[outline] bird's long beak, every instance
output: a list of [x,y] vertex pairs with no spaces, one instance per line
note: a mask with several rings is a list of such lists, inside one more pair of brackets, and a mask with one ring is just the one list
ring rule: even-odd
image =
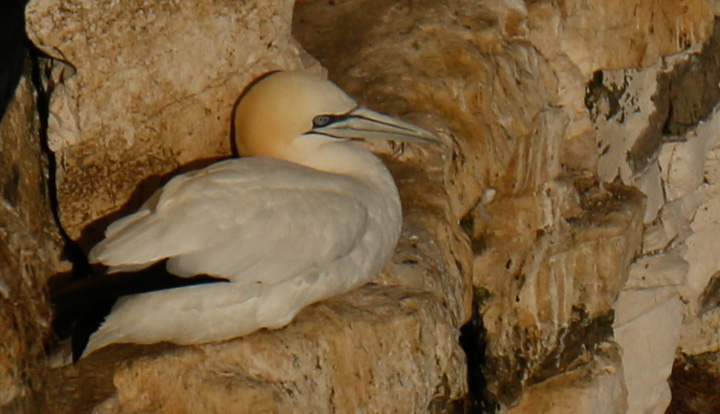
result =
[[439,143],[436,135],[422,128],[370,110],[365,108],[359,107],[346,115],[335,118],[325,126],[316,126],[312,131],[337,138],[356,139],[364,139],[370,141],[389,140],[412,143]]

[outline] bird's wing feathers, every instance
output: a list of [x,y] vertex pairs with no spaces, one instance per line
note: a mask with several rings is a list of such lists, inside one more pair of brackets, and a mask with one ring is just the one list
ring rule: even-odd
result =
[[90,259],[118,270],[142,268],[168,257],[168,271],[181,276],[204,274],[224,277],[234,281],[276,283],[313,268],[321,268],[329,262],[348,253],[364,235],[367,223],[367,211],[357,191],[359,183],[350,178],[324,173],[279,160],[250,158],[222,162],[200,171],[176,177],[150,199],[140,211],[115,223],[108,228],[105,239],[90,252]]

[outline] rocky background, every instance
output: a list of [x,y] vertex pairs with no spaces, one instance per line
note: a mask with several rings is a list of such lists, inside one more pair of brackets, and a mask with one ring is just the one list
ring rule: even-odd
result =
[[[269,0],[265,1],[31,0],[24,9],[28,48],[23,41],[22,0],[13,2],[0,35],[4,64],[0,78],[0,106],[5,108],[0,129],[0,401],[3,412],[96,413],[311,412],[720,413],[720,255],[714,237],[720,230],[720,64],[719,2],[710,0],[537,1]],[[221,343],[187,347],[117,345],[101,350],[73,366],[49,368],[56,343],[50,332],[51,311],[45,296],[51,275],[68,271],[75,247],[90,248],[110,221],[132,210],[173,174],[231,156],[230,121],[235,100],[251,79],[276,68],[324,73],[368,107],[417,123],[439,134],[441,148],[387,145],[374,147],[394,173],[404,202],[405,224],[395,257],[373,284],[307,308],[290,326]]]

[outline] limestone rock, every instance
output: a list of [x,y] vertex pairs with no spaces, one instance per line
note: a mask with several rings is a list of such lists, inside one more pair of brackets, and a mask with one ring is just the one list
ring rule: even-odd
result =
[[695,128],[699,121],[703,121],[709,117],[720,98],[720,90],[717,86],[720,79],[720,71],[714,59],[720,51],[720,20],[716,18],[714,23],[712,35],[706,43],[702,43],[702,50],[698,53],[693,53],[680,65],[669,76],[667,88],[668,113],[665,128],[666,134],[673,136],[680,136]]
[[[285,330],[261,332],[228,342],[198,346],[112,346],[69,368],[51,372],[51,381],[78,401],[50,397],[57,412],[217,411],[344,412],[360,406],[376,412],[439,412],[452,409],[469,387],[464,374],[487,382],[486,399],[517,412],[576,412],[581,407],[589,412],[662,411],[669,401],[667,378],[677,344],[685,355],[676,362],[672,389],[689,384],[676,367],[700,367],[713,379],[712,357],[697,365],[699,351],[713,356],[717,317],[706,282],[718,271],[712,241],[718,224],[716,183],[720,178],[713,106],[718,97],[712,40],[700,55],[667,57],[685,50],[698,51],[711,34],[713,2],[708,0],[580,2],[497,0],[484,2],[379,0],[335,1],[298,1],[292,20],[294,37],[329,70],[331,78],[369,107],[430,127],[442,136],[439,150],[389,144],[371,146],[385,158],[399,185],[406,219],[397,253],[375,284],[305,309]],[[72,237],[91,244],[105,221],[133,209],[174,170],[194,167],[228,155],[231,108],[241,89],[254,77],[271,69],[320,68],[290,35],[292,1],[186,1],[163,3],[140,0],[124,2],[73,0],[60,9],[50,0],[32,0],[28,7],[28,32],[37,46],[60,61],[51,72],[49,143],[58,160],[57,185],[62,222]],[[475,344],[465,348],[472,363],[468,368],[458,343],[458,328],[473,315]],[[682,326],[684,299],[693,303]],[[613,326],[623,357],[611,341]]]
[[[699,299],[714,274],[720,270],[720,261],[717,254],[715,235],[720,228],[720,217],[717,210],[720,205],[720,182],[714,180],[704,172],[720,166],[720,161],[716,157],[718,148],[707,152],[703,158],[697,161],[704,167],[702,174],[704,183],[696,185],[696,191],[693,195],[701,201],[695,204],[696,209],[690,227],[692,233],[686,240],[687,250],[684,255],[690,266],[687,286],[689,290],[684,293],[693,301],[695,310],[699,307]],[[697,141],[702,137],[712,137],[714,147],[720,145],[719,133],[720,129],[720,116],[716,114],[706,125],[712,128],[698,129],[703,135],[698,135]]]
[[41,149],[39,133],[40,125],[36,110],[36,99],[35,90],[29,78],[29,64],[0,125],[0,336],[0,412],[24,412],[31,410],[43,381],[44,357],[43,343],[49,332],[50,311],[44,297],[44,287],[48,277],[59,269],[60,240],[50,208],[51,203],[46,187],[46,160]]
[[627,290],[622,292],[615,307],[616,311],[616,319],[614,325],[615,340],[623,349],[622,359],[626,386],[628,393],[628,413],[664,413],[671,400],[670,388],[667,381],[672,369],[672,364],[679,339],[683,316],[683,305],[674,286],[636,290]]
[[483,213],[492,218],[481,237],[485,250],[474,262],[474,284],[488,290],[481,306],[487,344],[485,369],[489,372],[489,390],[507,406],[516,402],[524,386],[541,381],[564,371],[584,352],[593,352],[596,346],[611,337],[612,307],[627,276],[629,267],[640,247],[644,199],[638,192],[626,187],[613,187],[603,190],[588,184],[581,177],[575,182],[558,182],[548,185],[544,191],[521,198],[506,198],[485,206]]
[[[685,240],[686,248],[682,257],[688,262],[687,283],[681,291],[690,304],[689,314],[686,316],[679,349],[682,353],[689,356],[718,351],[717,344],[718,337],[717,330],[719,326],[717,302],[717,275],[720,270],[717,252],[716,234],[720,225],[718,210],[720,203],[720,181],[716,173],[720,168],[718,130],[720,119],[716,109],[711,118],[697,126],[695,130],[690,131],[687,144],[698,141],[705,148],[705,152],[699,152],[696,161],[700,166],[701,184],[694,180],[687,180],[689,189],[694,187],[694,191],[683,198],[693,200],[687,203],[694,208],[688,208],[693,214],[688,218],[690,235]],[[699,167],[694,166],[684,174],[696,176],[693,171]],[[683,173],[683,169],[677,169],[675,173]]]
[[[592,117],[600,133],[600,142],[621,143],[621,152],[614,152],[611,148],[601,156],[599,165],[613,168],[598,171],[608,179],[617,175],[627,183],[633,183],[648,195],[649,203],[645,215],[646,228],[642,256],[632,265],[628,281],[615,306],[615,339],[623,349],[624,378],[628,390],[628,413],[665,412],[671,400],[671,389],[667,382],[672,370],[676,349],[691,358],[696,354],[715,351],[717,323],[715,313],[704,294],[713,275],[720,269],[714,241],[717,230],[717,200],[714,176],[718,130],[717,111],[719,73],[715,68],[720,26],[716,22],[714,35],[699,53],[664,61],[661,65],[642,70],[625,70],[616,95],[606,94],[605,115]],[[695,387],[675,369],[673,373],[684,386]],[[594,109],[603,108],[601,100],[594,100]],[[673,396],[673,405],[688,403]],[[622,138],[612,138],[611,129]],[[627,99],[628,93],[640,99]]]
[[[493,189],[500,196],[520,194],[538,188],[560,173],[559,147],[568,121],[567,115],[556,107],[558,84],[551,68],[532,46],[523,41],[503,38],[508,33],[522,33],[524,6],[521,2],[493,2],[469,4],[458,0],[441,3],[429,1],[415,2],[411,8],[401,1],[364,0],[333,5],[318,1],[300,3],[295,14],[295,34],[304,46],[330,70],[331,77],[369,106],[395,114],[415,115],[421,124],[431,122],[446,135],[444,183],[456,218],[462,217],[480,201],[486,190]],[[423,111],[435,114],[432,118],[423,117]]]
[[[108,387],[111,379],[117,392],[94,409],[98,413],[131,413],[148,411],[174,413],[218,412],[353,412],[361,406],[369,412],[392,412],[425,413],[434,403],[462,398],[465,364],[464,355],[453,343],[459,333],[432,295],[412,290],[392,287],[368,286],[360,290],[312,306],[301,313],[294,323],[279,331],[264,331],[228,342],[197,347],[165,347],[162,352],[144,352],[145,356],[127,358],[127,347],[114,345],[105,352],[92,355],[78,365],[78,371],[97,369],[100,359],[120,360],[126,358],[112,378],[96,378],[92,389],[98,391]],[[73,412],[65,392],[76,398],[87,390],[65,388],[52,397],[64,403],[56,413]],[[446,319],[438,319],[438,314],[445,314]]]
[[[472,237],[473,254],[481,256],[473,263],[474,285],[497,300],[483,315],[486,343],[478,343],[494,361],[488,371],[499,371],[493,386],[515,389],[506,393],[495,390],[505,404],[515,402],[524,385],[518,377],[534,376],[535,383],[561,371],[578,356],[585,334],[592,338],[589,349],[610,337],[611,307],[625,279],[628,264],[639,247],[643,199],[635,192],[606,193],[582,206],[573,184],[557,180],[565,161],[580,154],[593,154],[595,142],[582,137],[574,142],[575,148],[561,158],[561,149],[570,132],[566,128],[572,114],[558,108],[563,84],[557,80],[552,68],[528,43],[515,40],[523,35],[524,5],[520,2],[494,2],[469,4],[462,2],[418,2],[408,9],[403,2],[390,3],[371,0],[330,4],[318,1],[298,4],[294,32],[303,45],[325,65],[338,83],[359,95],[369,106],[400,114],[420,110],[438,114],[430,120],[443,127],[445,139],[443,180],[451,201],[452,215]],[[523,274],[521,267],[528,266],[526,287],[521,293],[506,267],[508,261],[516,274]],[[524,308],[516,312],[516,293],[521,295]],[[482,236],[497,231],[497,240]],[[506,233],[521,232],[516,239]],[[389,91],[396,98],[387,100]],[[425,119],[417,113],[420,124]]]
[[[48,135],[50,149],[55,153],[60,167],[57,173],[58,202],[63,227],[73,239],[78,239],[88,223],[124,208],[120,214],[131,212],[163,182],[159,177],[199,159],[216,159],[230,155],[230,120],[234,102],[250,80],[270,70],[310,68],[319,73],[320,67],[301,50],[289,34],[293,2],[288,0],[237,2],[233,1],[193,1],[163,2],[136,0],[119,2],[80,0],[63,3],[62,8],[53,0],[32,0],[26,8],[28,36],[39,49],[67,65],[55,71],[56,86],[51,96]],[[97,242],[97,234],[88,233],[86,242]],[[150,179],[139,190],[136,185],[145,179]]]
[[600,344],[600,352],[586,363],[567,372],[527,388],[520,403],[516,406],[506,411],[507,414],[529,414],[542,413],[565,414],[587,413],[600,414],[614,414],[625,413],[627,409],[626,394],[623,378],[619,347],[611,343]]
[[659,253],[654,255],[647,255],[637,258],[631,265],[627,281],[624,286],[624,290],[633,289],[644,289],[656,287],[673,286],[679,286],[685,284],[689,265],[682,257],[681,253],[676,250]]
[[717,271],[710,279],[710,280],[704,289],[700,298],[700,314],[703,314],[710,310],[720,306],[720,271]]
[[720,352],[720,307],[716,307],[698,316],[692,317],[687,317],[683,325],[683,329],[679,337],[678,351],[687,356],[702,355],[700,354]]
[[549,61],[562,54],[568,56],[586,77],[598,70],[605,70],[648,67],[656,64],[661,57],[674,54],[704,42],[711,34],[713,21],[712,2],[707,0],[697,0],[681,2],[630,0],[611,0],[592,4],[578,0],[566,1],[559,3],[548,0],[531,2],[528,8],[529,38]]
[[[652,115],[659,111],[653,98],[657,92],[660,67],[655,66],[644,70],[632,69],[600,72],[589,85],[586,101],[597,131],[597,144],[600,157],[597,173],[602,181],[613,181],[618,175],[626,182],[630,182],[635,174],[644,172],[634,170],[628,159],[628,154],[636,143],[651,129],[661,129],[652,125]],[[651,155],[658,150],[659,145],[648,151]],[[651,206],[651,210],[657,211],[657,207]]]

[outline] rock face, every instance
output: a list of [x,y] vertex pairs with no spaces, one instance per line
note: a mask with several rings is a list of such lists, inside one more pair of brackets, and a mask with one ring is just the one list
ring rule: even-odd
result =
[[[353,411],[350,407],[364,407],[371,412],[426,412],[434,406],[447,407],[449,402],[462,396],[464,375],[447,376],[448,373],[465,373],[464,355],[445,339],[458,335],[449,320],[437,320],[441,305],[433,296],[408,289],[393,287],[370,286],[312,307],[302,313],[293,324],[280,331],[264,331],[241,339],[198,347],[176,347],[138,357],[130,356],[119,345],[92,355],[78,365],[77,370],[70,368],[63,373],[70,379],[79,372],[98,369],[109,361],[125,360],[111,378],[115,389],[104,396],[112,396],[97,407],[95,412],[106,413],[163,412],[172,413],[221,412],[314,412]],[[77,412],[77,400],[93,397],[88,389],[73,387],[65,381],[65,386],[52,396],[54,412]],[[111,388],[108,377],[85,383],[95,391]],[[74,394],[75,400],[62,395],[65,391]],[[445,382],[437,382],[445,375]]]
[[[715,306],[711,279],[720,267],[716,261],[714,237],[716,227],[713,183],[714,155],[718,132],[715,108],[719,100],[716,83],[720,79],[713,63],[717,53],[718,24],[713,36],[703,48],[689,57],[670,59],[663,64],[640,70],[610,71],[595,79],[606,86],[596,89],[600,104],[604,109],[595,112],[594,121],[608,148],[598,163],[603,167],[599,172],[609,178],[618,175],[627,183],[635,185],[648,195],[642,256],[631,267],[628,281],[615,306],[615,338],[623,348],[623,362],[628,394],[629,412],[664,412],[672,398],[674,407],[693,406],[699,395],[684,392],[685,387],[699,391],[703,388],[689,382],[681,367],[695,355],[718,351],[712,346],[706,346],[715,340],[716,325],[711,315]],[[672,395],[667,380],[671,373],[677,350],[684,355],[675,364]],[[708,365],[690,363],[688,369],[696,371]]]
[[483,213],[493,218],[482,236],[486,250],[476,257],[474,265],[474,284],[487,290],[481,306],[487,344],[485,355],[489,391],[505,405],[511,405],[521,397],[522,385],[540,382],[575,366],[589,353],[597,353],[597,347],[611,338],[612,306],[624,283],[630,263],[639,249],[642,232],[643,197],[637,192],[624,187],[603,190],[583,187],[583,180],[578,180],[574,186],[561,182],[554,183],[535,196],[520,198],[508,198],[486,206]]
[[28,76],[23,76],[0,125],[0,219],[0,333],[3,339],[0,345],[0,407],[9,412],[25,412],[33,409],[33,393],[43,384],[45,359],[42,343],[50,328],[50,310],[44,298],[44,286],[49,276],[58,271],[59,265],[60,241],[50,208],[51,204],[46,185],[46,160],[41,149],[40,124],[37,111],[35,90]]
[[[471,381],[484,387],[483,408],[514,405],[521,399],[524,387],[573,370],[612,338],[613,307],[641,245],[645,207],[644,196],[624,186],[597,185],[593,180],[604,151],[584,101],[587,75],[616,59],[614,53],[599,54],[591,71],[572,60],[573,47],[568,51],[548,51],[543,47],[554,41],[527,23],[542,20],[541,8],[527,9],[519,2],[489,2],[470,6],[464,2],[414,2],[411,9],[405,2],[387,3],[366,1],[327,5],[321,2],[302,3],[296,10],[295,36],[329,69],[332,77],[347,89],[355,91],[372,105],[388,105],[390,111],[407,112],[404,106],[418,98],[443,119],[434,121],[436,125],[446,125],[454,144],[449,149],[445,183],[453,207],[452,212],[470,237],[475,258],[472,269],[479,315],[475,340],[469,340]],[[628,405],[620,391],[610,412],[620,412]],[[600,406],[604,401],[588,392],[584,406]],[[379,95],[385,90],[397,91],[401,98],[389,100]],[[625,379],[615,375],[613,384],[622,389]],[[671,32],[676,29],[667,20],[663,26]],[[542,54],[526,42],[529,38]],[[710,6],[698,3],[699,11]],[[705,27],[711,21],[702,15]],[[667,46],[676,51],[685,46]],[[374,10],[372,17],[362,10]],[[342,46],[356,43],[355,49]]]
[[572,368],[567,372],[530,387],[526,389],[521,403],[506,412],[510,414],[559,413],[565,414],[584,413],[611,414],[627,412],[626,392],[618,346],[608,343],[598,344],[598,351],[590,361],[584,361],[581,365]]
[[[50,149],[55,153],[60,167],[57,176],[58,202],[63,227],[73,239],[78,239],[88,223],[112,213],[132,211],[162,182],[157,178],[189,163],[204,159],[214,160],[230,155],[229,122],[235,101],[245,86],[260,74],[280,68],[322,70],[289,36],[292,2],[284,1],[238,3],[234,1],[173,2],[160,4],[153,1],[106,2],[72,1],[59,8],[55,0],[30,1],[26,10],[28,36],[38,48],[64,64],[56,68],[54,75],[57,86],[50,98],[48,137]],[[145,188],[137,188],[139,182],[153,175],[156,179],[145,183]],[[97,241],[97,235],[88,234],[89,242]]]
[[[92,355],[77,365],[49,371],[45,412],[356,412],[446,412],[454,410],[525,413],[660,413],[670,404],[683,412],[707,412],[718,405],[693,378],[717,378],[720,270],[713,238],[718,229],[718,73],[715,61],[720,37],[710,0],[581,2],[497,0],[481,2],[420,0],[292,1],[70,1],[32,0],[26,9],[28,34],[36,46],[56,60],[44,82],[50,93],[47,142],[55,157],[58,213],[66,233],[88,248],[108,221],[132,210],[172,174],[230,156],[231,113],[239,93],[254,77],[273,69],[302,69],[323,72],[366,106],[435,130],[443,142],[439,148],[375,145],[397,180],[405,215],[402,237],[394,258],[371,285],[305,309],[291,325],[279,331],[265,331],[222,343],[188,347],[115,345]],[[9,326],[9,349],[0,360],[0,404],[17,404],[33,387],[16,379],[40,376],[30,338],[46,333],[48,311],[38,292],[56,266],[57,239],[44,190],[35,116],[17,108],[3,120],[2,129],[33,131],[2,142],[2,186],[10,232],[1,234],[0,255],[8,255],[7,270],[0,266],[0,299],[9,302],[11,290],[28,296],[9,312],[0,306],[0,328]],[[11,248],[33,242],[33,267]],[[23,164],[5,148],[26,147]],[[18,94],[31,95],[27,79]],[[29,273],[18,279],[4,276],[19,271]]]
[[546,57],[567,56],[586,77],[598,70],[607,70],[654,66],[660,58],[680,52],[705,41],[712,31],[712,19],[713,3],[708,1],[614,0],[591,4],[578,0],[565,1],[560,4],[547,0],[540,0],[529,5],[530,39]]

